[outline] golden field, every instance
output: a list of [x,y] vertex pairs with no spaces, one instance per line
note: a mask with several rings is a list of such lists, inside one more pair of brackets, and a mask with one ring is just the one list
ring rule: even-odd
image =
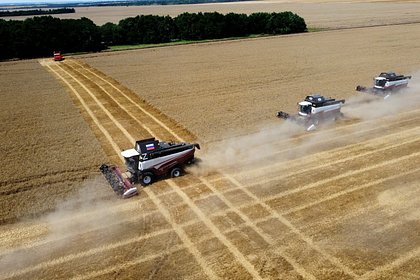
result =
[[[87,17],[94,21],[97,25],[102,25],[108,22],[118,23],[119,20],[129,17],[134,17],[138,15],[160,15],[164,16],[168,15],[174,17],[184,12],[196,13],[201,12],[219,12],[225,14],[230,12],[250,14],[256,12],[274,12],[291,11],[303,17],[308,25],[313,28],[349,28],[378,25],[400,24],[405,23],[420,22],[420,15],[419,0],[401,0],[397,1],[383,0],[375,0],[369,1],[355,0],[272,0],[270,1],[256,1],[236,2],[184,5],[167,5],[163,6],[157,5],[146,6],[112,7],[87,7],[75,8],[76,13],[71,14],[53,15],[62,19]],[[3,19],[17,19],[21,20],[27,18],[26,17],[12,17]]]
[[[0,63],[2,173],[0,202],[0,279],[7,279],[309,279],[416,279],[420,278],[419,196],[420,130],[418,116],[420,23],[371,27],[339,29],[344,26],[383,25],[386,18],[364,18],[365,4],[372,7],[370,11],[388,11],[386,23],[397,23],[403,19],[389,5],[414,12],[420,5],[414,1],[391,1],[360,3],[363,1],[286,3],[272,1],[273,5],[292,5],[306,9],[311,5],[313,18],[336,30],[312,33],[75,56],[58,63],[47,59]],[[128,200],[117,199],[96,169],[103,161],[122,165],[119,151],[132,147],[134,141],[151,136],[164,140],[197,141],[204,148],[197,153],[202,162],[181,178],[162,180],[140,190],[140,195]],[[276,118],[275,113],[280,110],[295,112],[296,103],[313,91],[345,100],[344,119],[309,133]],[[357,84],[370,85],[372,76],[391,69],[414,77],[403,94],[383,100],[362,95],[354,90]],[[335,5],[349,14],[324,13],[323,5]],[[234,12],[238,4],[215,4],[214,7],[230,7]],[[174,6],[163,7],[152,7],[170,13]],[[251,10],[257,1],[241,4]],[[196,6],[185,6],[186,11]]]

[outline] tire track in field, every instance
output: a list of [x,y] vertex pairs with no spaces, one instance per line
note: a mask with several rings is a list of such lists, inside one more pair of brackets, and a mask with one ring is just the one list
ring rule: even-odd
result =
[[[4,278],[18,277],[28,273],[65,263],[78,258],[87,257],[95,255],[105,251],[113,249],[145,240],[152,237],[156,237],[172,231],[172,229],[163,229],[150,234],[138,237],[127,239],[117,242],[96,247],[92,249],[86,250],[81,252],[68,255],[48,261],[32,266],[27,267],[18,271],[11,273]],[[183,246],[178,245],[181,250]]]
[[[62,241],[72,237],[77,236],[73,233],[65,234],[53,238],[47,237],[49,238],[44,239],[17,247],[15,247],[12,249],[7,249],[1,252],[0,253],[0,258],[7,256],[5,255],[13,254],[19,251],[28,250],[36,250],[36,247],[44,246],[48,244]],[[139,220],[145,219],[153,216],[160,212],[157,210],[148,212],[147,214],[140,215],[133,217],[125,218],[121,218],[116,222],[108,222],[105,224],[97,225],[93,226],[89,226],[89,233],[90,232],[96,231],[100,230],[105,229],[111,226],[116,226],[123,223],[130,223],[135,222]],[[198,221],[192,220],[191,222],[182,225],[185,226],[196,222]],[[44,234],[47,234],[47,230],[45,230]],[[121,212],[126,212],[126,210],[122,210]],[[84,232],[84,233],[88,232],[88,231]]]
[[[417,152],[401,157],[391,160],[371,165],[367,167],[342,173],[340,175],[332,176],[328,178],[324,179],[299,187],[289,190],[283,192],[279,194],[274,197],[268,196],[264,198],[264,201],[270,200],[283,197],[300,192],[320,186],[330,182],[349,177],[361,174],[368,171],[389,165],[395,164],[407,160],[418,157],[420,154],[420,152]],[[420,140],[416,140],[415,142],[419,142]]]
[[399,173],[395,175],[388,177],[375,180],[368,183],[363,184],[359,186],[347,189],[330,195],[317,200],[310,203],[305,204],[292,208],[290,208],[286,211],[282,212],[283,215],[288,215],[314,206],[327,201],[332,200],[341,196],[367,188],[371,187],[372,186],[378,185],[391,180],[399,178],[419,172],[420,172],[420,168],[416,168],[405,172]]
[[[338,156],[334,155],[333,157],[342,158],[335,161],[327,161],[323,164],[316,164],[316,158],[314,161],[312,168],[304,168],[306,174],[307,172],[315,174],[317,169],[326,169],[337,164],[342,163],[375,154],[410,144],[415,143],[420,141],[418,138],[412,136],[419,136],[420,128],[409,129],[414,133],[405,135],[404,136],[410,140],[399,142],[396,144],[387,146],[363,153],[356,154],[348,157]],[[304,186],[291,189],[274,195],[264,196],[263,200],[265,201],[286,196],[292,194],[309,189],[328,182],[349,176],[362,173],[378,167],[378,163],[356,171],[348,171],[335,176],[331,176],[327,178]],[[285,175],[282,175],[260,180],[255,183],[246,185],[249,187],[259,184],[264,184],[278,181],[282,179],[299,175],[303,172],[297,171],[290,172],[284,171]],[[399,161],[398,158],[390,162],[394,163]],[[383,162],[380,166],[387,165],[387,162]],[[292,166],[290,169],[295,170],[296,166]],[[400,132],[397,136],[401,136]],[[288,170],[290,166],[286,167]]]
[[386,272],[392,270],[401,266],[414,258],[420,256],[420,247],[418,247],[414,249],[399,257],[393,261],[385,265],[379,267],[372,271],[368,272],[364,274],[359,278],[360,280],[373,279],[377,279],[381,278],[381,275]]
[[[157,118],[150,113],[131,98],[121,90],[112,83],[98,75],[97,74],[86,67],[81,63],[79,61],[73,60],[71,61],[74,62],[94,75],[98,78],[107,83],[133,104],[136,108],[140,109],[140,110],[154,121],[157,123],[169,133],[175,137],[179,141],[183,142],[186,141],[181,138],[171,129]],[[89,68],[93,68],[91,67],[89,66]],[[155,133],[151,133],[152,135]]]
[[[203,177],[199,177],[200,181],[211,189],[216,196],[220,199],[246,222],[248,226],[255,230],[262,239],[270,245],[274,245],[274,240],[259,228],[244,214],[228,200]],[[225,245],[227,244],[230,249],[234,251],[235,256],[248,266],[247,270],[252,271],[252,265],[232,243],[226,238],[224,238],[222,232],[209,220],[210,223],[205,222],[206,225],[222,240]],[[194,211],[197,215],[203,219],[207,219],[203,213],[182,190],[171,180],[166,181],[175,189],[177,194],[181,196]],[[308,279],[314,279],[314,276],[309,273],[294,260],[288,256],[280,253],[280,256],[287,260],[295,269],[299,274]],[[185,141],[173,131],[168,128],[167,131],[171,133],[175,137],[181,141]],[[132,114],[128,113],[128,115],[136,121],[139,121]],[[153,134],[151,135],[156,137],[156,132],[154,132],[150,129],[147,130]],[[260,277],[256,271],[252,273],[254,277]],[[125,111],[127,111],[120,103],[116,102],[117,105],[121,107]],[[110,95],[102,86],[101,88],[106,94]],[[93,80],[81,73],[83,75],[92,82]],[[103,81],[107,81],[105,79],[101,78]],[[96,73],[95,76],[100,77]],[[133,102],[130,98],[129,102]],[[74,69],[74,70],[79,72],[78,70]],[[135,140],[131,137],[133,141]]]
[[[83,107],[88,113],[92,120],[95,124],[100,130],[106,138],[113,148],[116,154],[120,156],[120,160],[123,161],[121,157],[119,153],[120,149],[113,140],[111,136],[105,128],[101,125],[99,121],[95,116],[83,99],[74,87],[66,80],[54,70],[51,67],[47,62],[46,64],[42,64],[45,66],[65,83],[75,95],[81,103]],[[174,227],[174,224],[171,225]]]
[[[134,115],[130,113],[130,111],[122,107],[121,108],[122,110],[134,120],[135,120],[137,124],[141,126],[150,136],[153,136],[153,131],[152,133],[151,129],[146,126],[141,122],[133,116]],[[117,104],[118,104],[118,102],[115,97],[112,96],[112,94],[110,94],[100,85],[96,83],[95,85],[100,88],[103,92],[106,92],[108,96],[111,100]],[[72,68],[71,71],[74,71],[78,73],[83,76],[85,75],[76,69]],[[100,101],[95,98],[95,101],[99,104]],[[100,106],[103,110],[104,107],[100,105]],[[67,68],[64,64],[63,66]],[[90,78],[85,77],[88,79]]]
[[[305,209],[310,208],[324,202],[326,202],[345,195],[374,186],[380,185],[389,181],[410,175],[420,172],[420,168],[416,168],[405,172],[399,173],[389,177],[379,179],[351,188],[326,196],[309,203],[290,208],[287,210],[279,213],[286,216]],[[350,218],[361,213],[365,213],[367,209],[363,208],[358,212],[353,212],[347,216]],[[258,223],[272,219],[272,216],[268,216],[256,221]],[[259,204],[257,203],[250,203],[244,204],[241,207],[245,208]],[[304,228],[313,226],[313,224],[308,223]],[[341,216],[336,219],[347,219]],[[371,211],[375,207],[379,206],[371,206]],[[336,222],[329,219],[329,222]]]
[[[416,154],[405,156],[407,157],[400,158],[393,161],[390,163],[396,163],[402,160],[412,159],[413,158],[419,155],[419,153],[416,153]],[[417,139],[412,141],[410,140],[405,143],[406,144],[412,142],[420,141]],[[345,175],[348,176],[353,175],[358,173],[354,172],[353,173],[349,173]],[[410,173],[414,173],[412,172],[407,172],[407,174]],[[327,197],[329,201],[329,199],[331,197]],[[304,189],[305,188],[301,188],[300,190]],[[417,136],[418,136],[418,134],[414,135]],[[379,165],[377,166],[381,166],[383,165]],[[242,188],[239,186],[238,184],[239,188]],[[343,178],[345,177],[343,176],[342,176]],[[293,192],[292,190],[291,194]],[[343,192],[342,195],[344,194]],[[320,202],[319,200],[318,203]],[[398,146],[397,144],[396,146]],[[388,179],[390,179],[389,177]],[[244,207],[246,207],[245,205]],[[268,208],[267,210],[269,210]]]
[[[288,220],[281,216],[272,209],[267,205],[263,206],[266,210],[271,212],[283,223],[288,227],[311,247],[316,251],[321,254],[331,262],[341,269],[346,273],[354,277],[357,276],[349,268],[344,265],[336,258],[323,250],[318,246],[313,243],[311,239],[305,236],[295,227]],[[249,196],[258,201],[258,198],[250,192],[242,185],[237,181],[230,176],[225,174],[224,176],[233,183],[238,186],[240,186],[240,189],[244,191]],[[268,238],[264,235],[261,236],[268,241]],[[121,103],[116,105],[122,107]],[[259,229],[257,232],[263,233]],[[293,264],[297,264],[297,262],[293,261]],[[216,194],[220,193],[217,190]],[[192,203],[191,204],[192,206],[196,206]],[[244,258],[243,261],[247,261]],[[303,268],[299,269],[303,271]],[[171,133],[176,133],[172,131]],[[179,139],[181,137],[176,137]],[[239,209],[236,211],[240,211]],[[105,79],[102,80],[106,81]],[[181,193],[178,194],[182,195]],[[189,199],[188,197],[185,198]]]
[[[370,204],[369,206],[353,211],[348,214],[344,215],[340,215],[334,218],[330,217],[317,221],[314,223],[307,223],[299,228],[306,229],[310,227],[314,227],[317,228],[320,224],[324,225],[334,226],[336,223],[351,219],[376,209],[384,208],[378,204]],[[406,172],[401,173],[385,178],[378,179],[374,181],[364,184],[360,186],[348,189],[328,196],[324,198],[318,199],[322,202],[328,201],[340,196],[369,187],[382,184],[403,177],[416,174],[420,172],[420,168],[416,168]],[[318,200],[313,203],[311,203],[300,206],[295,207],[290,209],[286,211],[280,212],[283,215],[288,215],[312,207]],[[266,222],[274,218],[270,215],[254,220],[257,223]],[[245,204],[243,207],[253,206],[255,204],[249,203],[251,204]],[[246,226],[244,225],[240,225],[239,228]],[[236,229],[232,229],[227,232],[229,232]],[[220,213],[215,213],[216,215]]]
[[[345,271],[345,265],[344,267],[340,267],[341,264],[339,260],[334,258],[333,256],[323,254],[327,253],[321,249],[314,244],[313,243],[313,248],[321,254],[331,261],[336,265],[341,268]],[[403,157],[397,159],[388,163],[386,162],[376,165],[371,168],[375,168],[399,162],[404,160],[413,158],[420,155],[420,153],[417,153]],[[323,181],[318,181],[310,186],[302,187],[298,188],[298,190],[293,190],[289,192],[286,192],[282,195],[287,195],[299,191],[314,187],[331,180],[326,179]],[[260,203],[252,204],[254,205],[258,204],[263,205],[266,210],[281,220],[283,215],[271,212],[271,207],[264,203]],[[367,170],[372,169],[370,168],[366,168],[358,172],[349,172],[340,176],[336,176],[339,178],[343,178],[360,173]],[[293,228],[292,231],[299,235],[299,231],[297,228]],[[416,139],[407,141],[408,142],[416,142],[420,141],[420,140]],[[308,238],[307,239],[302,239],[309,243],[312,241]],[[232,178],[231,181],[234,182],[235,178]],[[238,184],[240,190],[242,185]],[[290,227],[294,226],[291,223],[289,226]],[[287,221],[285,218],[284,222],[287,223]],[[356,277],[356,274],[351,276]],[[251,196],[253,194],[247,193]],[[229,176],[228,174],[224,176]],[[302,238],[306,238],[304,237],[300,236]]]
[[[232,244],[214,224],[192,201],[181,189],[176,183],[171,180],[167,180],[166,182],[171,185],[176,192],[187,204],[194,212],[206,225],[213,233],[228,249],[252,276],[257,279],[261,277],[259,275],[256,271],[253,266],[238,249],[237,247]],[[129,132],[119,123],[117,125],[126,137],[133,143],[136,141]],[[102,110],[104,110],[109,117],[112,114],[101,104],[100,106]],[[114,118],[110,117],[114,122],[119,122]],[[105,93],[109,95],[107,91],[102,88]],[[96,97],[94,101],[100,102]],[[117,104],[118,106],[123,107],[118,102]],[[74,75],[72,79],[76,79]],[[151,191],[150,194],[154,195]],[[146,187],[144,190],[148,190]],[[134,118],[131,114],[130,116]],[[85,78],[89,79],[88,77]]]
[[[420,170],[416,168],[408,171],[404,172],[388,177],[375,180],[368,183],[363,184],[356,187],[349,188],[318,199],[312,202],[301,205],[291,208],[286,211],[281,212],[282,215],[286,215],[308,208],[312,207],[319,204],[336,198],[359,190],[365,189],[370,187],[393,179],[402,177],[406,175],[412,174]],[[384,150],[394,148],[412,143],[420,141],[417,139],[407,140],[398,144],[386,147]],[[261,198],[261,200],[266,201],[284,196],[284,193],[278,193],[278,194]],[[258,202],[248,202],[250,203],[241,204],[241,208],[246,208],[258,205]],[[211,196],[212,194],[199,198],[202,199]],[[326,165],[326,167],[338,163],[337,162]],[[383,149],[377,149],[376,152],[381,152]],[[212,181],[219,181],[222,179],[218,178]],[[359,156],[364,156],[367,154],[365,153]],[[304,169],[307,171],[309,169]],[[335,178],[330,178],[333,180]]]
[[[343,162],[349,159],[355,159],[371,153],[375,153],[378,149],[383,150],[388,147],[380,148],[389,139],[395,142],[395,138],[404,137],[400,131],[394,133],[369,139],[361,142],[331,149],[327,151],[322,151],[304,160],[301,158],[287,160],[287,166],[285,166],[285,161],[283,161],[266,166],[261,167],[257,167],[251,170],[235,172],[230,175],[246,180],[249,178],[255,178],[256,174],[263,173],[267,175],[270,174],[268,172],[274,168],[280,167],[283,172],[289,172],[288,174],[296,173],[300,172],[294,170],[298,169],[313,170],[318,168],[320,159],[328,163],[322,164],[325,166]],[[399,128],[405,128],[410,126],[414,126],[414,128],[408,129],[404,129],[404,134],[407,131],[413,131],[418,128],[417,123],[420,119],[420,117],[414,117],[407,120],[396,122],[394,125]],[[293,148],[284,151],[288,152],[295,149],[303,149],[300,147]],[[362,151],[368,149],[373,151],[361,153]],[[211,181],[221,180],[218,178]],[[337,160],[337,154],[339,154],[339,159]],[[276,169],[275,173],[280,171]],[[332,141],[331,139],[324,142]],[[343,136],[348,138],[348,135]],[[403,123],[409,123],[407,124],[401,124]]]
[[[382,205],[377,202],[373,203],[367,198],[361,202],[363,205],[358,204],[353,207],[357,210],[345,214],[333,212],[329,212],[329,215],[325,215],[319,216],[323,218],[315,219],[312,223],[308,223],[301,225],[302,229],[314,228],[315,232],[320,232],[325,229],[320,229],[321,227],[330,228],[332,229],[343,222],[343,221],[355,218],[361,220],[360,216],[374,211],[380,211],[387,208],[387,205]],[[388,177],[382,181],[382,179],[378,179],[381,183],[374,187],[380,187],[383,185],[388,184],[392,182],[397,183],[401,180],[408,180],[411,182],[416,182],[416,176],[420,170],[419,168],[415,168],[408,171],[404,172],[394,176]],[[358,203],[361,201],[356,201]]]
[[[251,227],[267,242],[271,242],[268,244],[273,244],[273,242],[271,238],[266,234],[259,229],[255,224],[251,222],[247,216],[241,212],[238,208],[234,207],[233,206],[230,202],[223,197],[221,193],[214,188],[202,177],[198,178],[206,185],[209,186],[218,197],[229,206],[231,206],[234,211],[240,215],[245,221],[249,222],[249,224],[253,226]],[[290,257],[286,256],[281,256],[290,261],[291,265],[295,267],[295,268],[298,272],[303,274],[303,276],[312,278],[314,276],[307,274],[309,273],[305,273],[303,268],[296,265],[298,265],[296,261],[292,260]],[[324,257],[331,258],[331,256],[326,253],[323,253]],[[336,260],[331,261],[334,263],[338,263],[340,261]],[[346,269],[347,272],[351,273],[349,269]],[[318,251],[322,251],[322,250],[318,248]],[[343,267],[342,264],[341,267]]]
[[[173,228],[190,252],[195,258],[197,262],[201,267],[210,279],[216,279],[217,277],[215,273],[208,267],[203,258],[201,254],[188,237],[183,228],[175,222],[168,211],[165,206],[159,198],[151,191],[145,188],[145,192],[151,199],[157,207],[168,222]],[[108,117],[126,136],[133,143],[135,141],[125,128],[117,121],[114,117],[103,105],[86,86],[77,79],[67,71],[58,65],[56,66],[65,73],[75,81],[94,99],[96,103],[105,113]],[[107,138],[108,142],[110,142],[113,147],[115,152],[120,155],[120,149],[116,144],[111,136],[99,122],[93,114],[92,116],[95,121],[96,119],[95,123],[100,129],[102,132],[105,131],[104,135],[110,135]],[[47,65],[53,72],[63,80],[65,80],[58,72],[53,70],[49,65]],[[76,96],[80,99],[83,100],[78,93]],[[66,84],[71,85],[67,82],[66,80]],[[122,157],[120,162],[123,162]],[[91,111],[89,108],[84,108],[87,109]],[[74,89],[73,87],[70,88]]]
[[[173,247],[168,249],[164,252],[162,252],[146,256],[142,256],[133,260],[124,261],[124,267],[129,267],[137,265],[160,257],[167,256],[183,249],[185,248],[181,247],[183,246],[177,245]],[[83,275],[77,276],[70,278],[72,280],[82,280],[94,278],[110,273],[117,271],[121,269],[121,264],[119,264],[114,266],[108,267],[104,269],[91,272],[88,273]]]
[[[231,209],[233,209],[233,212],[237,214],[241,219],[245,221],[245,225],[251,228],[271,247],[275,245],[275,240],[265,233],[256,225],[255,221],[253,221],[246,215],[241,211],[239,206],[235,206],[218,191],[213,187],[209,181],[204,178],[199,179],[214,193]],[[300,275],[305,279],[316,279],[314,275],[305,270],[305,268],[300,265],[297,261],[290,256],[283,250],[279,248],[274,251],[279,255],[284,258],[296,271]]]
[[[238,186],[239,189],[241,189],[243,186],[240,185],[240,184]],[[233,178],[234,179],[234,178]],[[238,183],[239,183],[239,182]]]
[[[218,237],[222,236],[220,241],[226,245],[228,249],[230,249],[237,259],[243,262],[249,262],[242,255],[236,247],[233,247],[227,239],[223,237],[221,233],[213,224],[213,227],[209,219],[207,225],[212,228]],[[99,104],[100,106],[106,113],[111,119],[120,129],[126,136],[126,137],[132,141],[134,141],[134,139],[128,132],[125,128],[121,126],[116,119],[114,119],[107,109]],[[253,266],[248,263],[241,263],[253,276],[258,278],[258,274],[253,270]],[[61,68],[68,75],[78,82],[88,93],[92,94],[88,88],[81,83],[73,76],[63,69]],[[154,199],[156,198],[152,191],[145,189],[146,193],[148,193],[151,198]],[[193,204],[197,212],[202,218],[207,219],[202,212],[200,215],[199,209]],[[189,243],[190,247],[193,247],[192,243]],[[99,102],[98,99],[94,98],[96,102]],[[166,216],[170,216],[168,211]],[[197,251],[194,253],[199,254],[199,252]],[[162,208],[161,211],[165,211]]]
[[251,197],[259,202],[258,204],[262,206],[269,213],[283,224],[287,226],[289,229],[314,250],[320,254],[329,261],[344,272],[354,278],[356,278],[358,275],[353,272],[350,268],[345,265],[337,258],[327,252],[319,246],[313,242],[313,240],[305,235],[295,226],[287,219],[282,215],[280,214],[266,203],[262,201],[255,195],[248,190],[234,178],[227,174],[224,175],[233,183],[238,186],[238,188],[242,190]]
[[[341,200],[335,201],[321,205],[313,210],[305,208],[288,214],[291,217],[295,219],[299,226],[311,235],[322,236],[320,235],[328,236],[324,232],[333,232],[344,225],[349,224],[347,221],[351,219],[355,223],[364,222],[368,222],[363,216],[371,217],[372,221],[372,228],[369,229],[369,235],[382,235],[381,229],[388,226],[389,220],[386,215],[388,207],[380,203],[377,198],[377,193],[391,189],[399,188],[395,186],[402,180],[414,181],[420,169],[418,168],[384,179],[378,179],[375,185],[371,186],[374,190],[365,192],[351,193],[347,197],[343,198],[345,209],[340,202]],[[407,222],[407,219],[396,214],[396,217],[391,217],[391,221],[395,219],[401,219]],[[313,213],[319,213],[319,215],[314,215]]]
[[[45,66],[53,73],[63,82],[67,85],[67,86],[77,98],[92,120],[96,126],[102,133],[104,135],[115,151],[119,151],[119,147],[112,141],[112,137],[111,136],[108,132],[100,123],[93,112],[85,102],[83,99],[74,87],[63,77],[57,72],[47,63],[42,63],[43,66]],[[118,155],[121,161],[123,161],[122,157],[118,152]]]

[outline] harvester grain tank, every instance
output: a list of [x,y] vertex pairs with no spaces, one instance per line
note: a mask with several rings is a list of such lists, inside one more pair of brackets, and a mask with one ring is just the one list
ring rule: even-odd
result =
[[122,151],[121,154],[125,160],[126,172],[122,173],[118,167],[104,164],[99,168],[115,192],[124,198],[132,196],[138,193],[137,189],[134,184],[139,183],[145,186],[150,184],[155,180],[164,176],[177,177],[182,175],[184,166],[195,162],[195,148],[200,149],[199,144],[194,144],[183,142],[178,143],[170,142],[161,142],[153,138],[136,141],[134,148]]
[[394,72],[382,72],[380,75],[374,78],[374,86],[370,88],[363,86],[358,85],[356,88],[356,91],[364,92],[368,93],[387,97],[391,94],[396,92],[403,88],[407,87],[408,83],[412,76],[406,76],[397,74]]
[[281,111],[277,112],[277,117],[294,122],[305,127],[306,130],[309,131],[316,129],[317,126],[324,122],[337,119],[342,116],[341,109],[342,106],[345,102],[345,100],[338,100],[331,98],[327,98],[321,95],[317,94],[312,94],[314,95],[309,95],[302,101],[298,103],[298,113],[294,115]]

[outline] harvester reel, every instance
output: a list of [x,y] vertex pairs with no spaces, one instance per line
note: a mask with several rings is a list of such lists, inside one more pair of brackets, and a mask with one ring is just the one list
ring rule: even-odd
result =
[[114,166],[109,166],[105,164],[101,165],[100,170],[114,191],[116,193],[124,198],[127,198],[135,195],[138,193],[136,187],[132,186],[131,182],[126,178],[123,175],[120,171],[118,167]]

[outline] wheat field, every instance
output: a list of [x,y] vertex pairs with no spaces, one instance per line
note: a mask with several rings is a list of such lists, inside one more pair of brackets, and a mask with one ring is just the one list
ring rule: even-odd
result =
[[[367,28],[365,18],[357,20],[357,16],[370,11],[361,8],[359,1],[306,3],[292,4],[321,9],[322,5],[336,5],[354,16],[354,23],[335,12],[336,30],[301,34],[74,56],[57,63],[47,59],[6,62],[0,64],[2,174],[0,200],[0,279],[366,279],[416,279],[420,277],[419,197],[420,129],[418,120],[420,23],[386,25],[372,16]],[[128,200],[118,199],[99,173],[98,167],[105,162],[123,166],[119,151],[132,147],[135,140],[152,136],[164,140],[199,142],[203,148],[196,154],[202,161],[180,178],[160,180],[146,188],[140,188],[139,195]],[[343,109],[344,118],[310,133],[275,117],[276,111],[296,112],[296,103],[313,91],[347,100]],[[385,100],[364,95],[353,90],[357,84],[370,85],[374,76],[387,69],[414,76],[405,92]],[[383,1],[366,4],[389,11],[387,23],[396,23],[402,17],[389,8],[390,4],[414,11],[420,7],[415,1]],[[334,23],[328,14],[317,16],[318,20]],[[241,4],[249,8],[257,2]]]

